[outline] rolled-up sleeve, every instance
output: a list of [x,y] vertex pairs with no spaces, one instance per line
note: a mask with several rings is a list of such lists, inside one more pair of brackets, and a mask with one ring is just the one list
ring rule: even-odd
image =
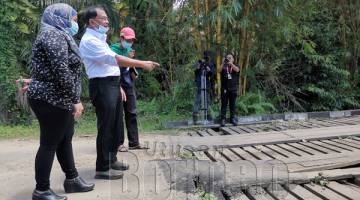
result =
[[89,39],[82,44],[80,50],[81,55],[83,59],[87,59],[92,61],[95,62],[109,65],[116,66],[118,65],[116,58],[116,53],[112,51],[108,45],[107,44],[96,39]]

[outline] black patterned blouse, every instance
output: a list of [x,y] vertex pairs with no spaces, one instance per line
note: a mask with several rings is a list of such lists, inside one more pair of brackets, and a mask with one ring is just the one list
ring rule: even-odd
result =
[[35,41],[33,45],[31,66],[32,80],[28,90],[28,98],[32,99],[41,100],[63,109],[71,110],[73,109],[73,105],[80,102],[81,84],[80,73],[81,75],[81,58],[72,51],[66,38],[65,34],[57,30],[48,30],[40,33]]

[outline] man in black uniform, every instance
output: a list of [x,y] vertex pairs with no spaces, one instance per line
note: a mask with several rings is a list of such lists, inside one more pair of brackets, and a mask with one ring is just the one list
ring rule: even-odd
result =
[[226,120],[226,113],[227,105],[229,102],[230,114],[230,121],[233,125],[237,125],[237,122],[235,116],[235,105],[236,101],[239,82],[239,71],[240,71],[239,67],[234,64],[234,58],[232,54],[227,54],[222,64],[221,71],[221,126],[225,126]]

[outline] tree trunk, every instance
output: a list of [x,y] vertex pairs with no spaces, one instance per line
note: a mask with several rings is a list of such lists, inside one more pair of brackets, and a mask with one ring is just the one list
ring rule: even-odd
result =
[[[246,71],[248,63],[248,42],[249,44],[248,35],[248,31],[246,27],[240,27],[240,36],[241,34],[240,41],[240,46],[239,61],[240,69],[239,84],[240,82],[239,91],[239,95],[241,95],[245,94],[246,88],[246,75],[244,75],[244,71]],[[248,18],[250,11],[250,5],[248,0],[244,0],[243,5],[243,10],[242,19]]]
[[211,29],[211,25],[209,15],[209,0],[205,0],[204,4],[205,8],[205,12],[206,26],[205,31],[206,29],[206,42],[205,46],[207,50],[210,50],[212,38]]
[[221,71],[221,51],[220,47],[222,43],[222,37],[221,33],[222,23],[221,10],[222,4],[222,0],[216,0],[217,9],[217,13],[216,32],[216,46],[217,50],[216,65],[217,69],[216,72],[217,86],[217,95],[219,99],[220,95],[220,91],[221,79],[220,81],[221,75],[219,71]]
[[192,32],[193,32],[193,37],[194,35],[196,48],[198,51],[198,52],[200,56],[202,51],[203,51],[202,47],[202,43],[200,31],[199,17],[200,13],[200,4],[199,0],[195,0],[193,10],[195,15],[194,28]]

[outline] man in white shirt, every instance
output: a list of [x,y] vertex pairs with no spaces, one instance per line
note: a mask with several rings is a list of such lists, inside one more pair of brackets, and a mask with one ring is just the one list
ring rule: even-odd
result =
[[123,130],[122,113],[123,115],[122,100],[120,89],[120,71],[119,66],[139,67],[150,71],[160,64],[150,61],[143,61],[131,59],[123,56],[118,55],[112,51],[106,41],[107,36],[106,34],[109,29],[109,21],[104,8],[96,6],[88,8],[84,15],[87,25],[86,31],[80,42],[80,51],[89,79],[89,94],[96,111],[98,132],[96,145],[97,149],[96,172],[95,178],[100,179],[120,179],[123,175],[122,171],[129,169],[128,165],[117,161],[116,153],[119,146],[120,136]]

